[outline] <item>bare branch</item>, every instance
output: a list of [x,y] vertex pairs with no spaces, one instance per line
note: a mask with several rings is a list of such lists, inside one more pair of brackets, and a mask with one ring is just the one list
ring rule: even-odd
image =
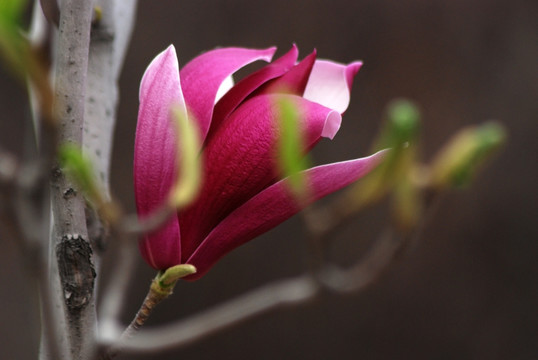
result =
[[123,329],[118,320],[120,312],[122,309],[136,262],[136,254],[137,248],[135,242],[130,242],[120,238],[113,243],[118,247],[118,251],[111,250],[116,256],[116,265],[112,272],[110,281],[104,292],[105,295],[102,301],[100,309],[99,326],[98,330],[99,336],[112,342],[118,339],[122,333]]
[[[110,343],[111,338],[101,338],[100,342],[103,346],[110,345],[111,351],[103,358],[111,359],[120,351],[131,352],[155,352],[184,346],[258,315],[280,308],[303,303],[315,297],[324,289],[339,293],[356,293],[364,290],[374,283],[394,264],[397,257],[421,232],[424,220],[410,232],[399,233],[387,228],[374,243],[368,253],[354,265],[344,270],[331,265],[313,268],[310,274],[268,285],[197,315],[170,325],[154,329],[141,331],[129,338],[134,332],[131,327],[127,329],[128,336],[122,336],[120,340]],[[430,217],[439,198],[437,193],[427,191],[425,197],[426,209],[425,220]],[[323,242],[333,229],[328,229],[315,234],[316,242]],[[338,220],[333,224],[341,224]]]
[[329,266],[324,269],[320,275],[320,280],[324,286],[333,291],[344,293],[356,292],[361,290],[372,284],[384,274],[390,267],[397,255],[409,241],[409,238],[403,237],[396,234],[387,229],[374,244],[363,260],[346,270],[342,270],[334,266]]
[[126,234],[136,238],[158,228],[164,224],[177,210],[169,205],[168,203],[164,203],[161,207],[156,210],[147,217],[143,219],[139,219],[137,215],[135,214],[126,215],[118,225],[118,230]]
[[[316,297],[323,288],[343,293],[362,291],[375,282],[391,265],[396,255],[405,243],[401,237],[392,237],[389,233],[385,233],[365,258],[356,265],[347,270],[341,270],[331,267],[322,268],[317,278],[307,275],[267,285],[203,313],[167,326],[149,330],[142,330],[131,338],[125,336],[116,344],[112,346],[115,351],[110,354],[108,358],[112,358],[118,351],[133,352],[155,352],[183,346],[202,339],[210,335],[236,325],[248,319],[276,309],[301,304]],[[111,339],[100,339],[103,344]],[[129,335],[135,333],[130,330]]]
[[[135,21],[137,0],[97,0],[95,6],[100,8],[100,17],[94,21],[92,29],[92,41],[90,45],[88,70],[84,129],[83,146],[85,153],[91,158],[99,177],[100,183],[104,185],[105,197],[110,200],[109,178],[113,137],[116,120],[116,111],[119,95],[118,81]],[[101,312],[101,329],[108,329],[113,332],[120,310],[123,305],[127,287],[129,283],[136,258],[135,253],[135,244],[126,242],[127,237],[113,225],[112,237],[116,240],[113,245],[118,247],[117,251],[112,251],[117,256],[109,285],[105,290]],[[92,228],[96,234],[104,234],[103,225],[96,216],[87,218],[93,222]],[[94,249],[98,249],[105,245],[101,239],[91,238]],[[99,268],[98,257],[94,255],[95,265]]]
[[111,154],[116,117],[116,109],[118,101],[118,81],[126,51],[133,27],[136,5],[136,0],[118,0],[112,1],[98,0],[95,5],[101,7],[101,17],[94,22],[92,29],[92,40],[89,51],[88,73],[86,86],[84,131],[83,144],[85,153],[91,158],[97,172],[100,181],[105,186],[106,198],[109,198],[109,179]]
[[316,295],[319,288],[309,275],[300,277],[271,284],[216,307],[201,314],[162,328],[142,331],[131,338],[119,343],[117,347],[127,352],[154,352],[183,346],[201,339],[209,335],[238,324],[243,321],[271,310],[303,303]]

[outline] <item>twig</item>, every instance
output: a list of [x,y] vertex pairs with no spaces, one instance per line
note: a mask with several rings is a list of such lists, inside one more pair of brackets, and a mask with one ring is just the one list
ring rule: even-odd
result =
[[398,235],[387,229],[374,244],[363,260],[345,271],[335,266],[327,266],[320,274],[320,281],[329,289],[336,292],[345,293],[356,292],[366,288],[380,278],[389,268],[395,258],[408,243],[409,238]]
[[133,273],[136,262],[136,244],[125,239],[121,239],[126,235],[117,234],[120,238],[113,243],[118,247],[117,252],[113,247],[111,250],[116,256],[116,265],[111,273],[111,278],[103,293],[105,294],[101,304],[98,331],[98,336],[110,342],[116,341],[120,336],[123,330],[120,326],[118,318],[121,311],[127,294],[127,290]]
[[172,207],[167,203],[166,202],[148,216],[148,217],[141,219],[135,214],[128,215],[124,216],[122,220],[118,225],[118,231],[126,234],[136,239],[138,237],[158,228],[166,222],[171,216],[177,212],[177,209]]
[[47,334],[42,340],[40,352],[52,359],[68,359],[68,347],[65,338],[61,339],[65,323],[59,321],[61,315],[53,304],[52,296],[53,292],[50,286],[50,282],[48,278],[48,272],[43,270],[46,268],[45,255],[42,248],[37,244],[30,246],[28,241],[20,231],[14,212],[11,212],[11,217],[6,214],[2,214],[1,219],[3,235],[12,239],[21,249],[20,253],[25,264],[24,268],[28,273],[29,279],[28,284],[34,285],[39,292],[41,307],[41,317],[43,332]]
[[201,339],[209,335],[230,327],[255,316],[260,315],[274,309],[299,304],[313,298],[317,293],[319,288],[309,275],[296,278],[282,281],[266,286],[200,314],[174,324],[151,330],[143,330],[131,338],[122,340],[117,346],[126,352],[154,352],[183,346]]
[[[386,228],[372,246],[372,247],[360,262],[346,270],[342,270],[335,266],[326,266],[320,274],[320,280],[326,287],[335,291],[345,293],[358,291],[373,283],[382,276],[394,261],[397,256],[407,247],[415,243],[421,235],[425,225],[433,215],[441,199],[442,193],[433,190],[426,187],[424,190],[424,212],[421,217],[419,222],[411,229],[400,230],[396,231],[392,228]],[[327,229],[325,231],[318,233],[318,241],[322,242],[326,240],[328,236],[337,229]],[[349,219],[349,212],[344,215],[333,219],[333,224],[341,224]]]
[[[37,182],[32,177],[28,178],[29,172],[41,178],[38,173],[40,169],[33,164],[20,166],[14,158],[5,153],[0,155],[0,179],[2,200],[2,206],[0,210],[0,219],[3,226],[4,236],[11,238],[18,247],[30,280],[28,284],[34,284],[39,293],[41,301],[41,313],[42,327],[44,336],[41,345],[41,355],[53,359],[66,359],[68,352],[67,340],[64,336],[66,327],[62,315],[54,304],[54,293],[49,280],[46,262],[47,255],[42,237],[42,233],[47,233],[48,223],[48,211],[43,209],[45,205],[49,207],[48,198],[41,193],[48,188],[46,181]],[[39,197],[34,194],[41,194]]]
[[[355,265],[345,270],[330,266],[326,266],[313,273],[267,285],[257,290],[185,320],[181,320],[174,324],[150,330],[143,330],[130,338],[134,331],[129,330],[129,336],[124,336],[119,342],[112,344],[111,348],[129,352],[153,352],[182,347],[217,332],[238,324],[243,321],[281,307],[289,306],[303,303],[314,298],[324,289],[340,293],[358,292],[362,291],[379,279],[394,262],[396,257],[417,234],[414,232],[403,235],[396,234],[390,230],[386,230],[374,244],[371,250]],[[101,343],[105,345],[107,339],[102,339]]]
[[[157,305],[172,294],[175,283],[174,283],[163,288],[159,282],[158,275],[152,282],[150,289],[139,310],[130,324],[120,337],[118,341],[120,344],[133,336],[145,323]],[[103,360],[111,360],[122,350],[120,346],[115,346],[106,351],[101,358]]]

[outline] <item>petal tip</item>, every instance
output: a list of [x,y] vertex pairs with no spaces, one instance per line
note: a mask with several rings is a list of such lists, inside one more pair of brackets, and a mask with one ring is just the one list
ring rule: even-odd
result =
[[174,45],[171,44],[154,58],[148,66],[145,71],[140,84],[139,93],[139,98],[141,102],[145,92],[152,82],[159,80],[159,78],[172,76],[179,76],[179,65],[176,52]]
[[341,114],[337,111],[330,111],[327,117],[322,131],[321,136],[324,137],[328,138],[332,140],[338,131],[341,125],[342,118]]
[[363,65],[363,62],[361,61],[357,61],[350,63],[348,66],[349,71],[354,75],[358,72]]
[[170,44],[165,50],[164,52],[173,52],[171,53],[176,54],[176,50],[174,45],[172,44]]
[[263,50],[265,53],[265,55],[261,59],[267,62],[271,62],[272,59],[274,55],[277,50],[277,46],[273,46]]
[[349,89],[351,89],[353,81],[353,79],[361,68],[364,62],[360,61],[356,61],[351,63],[346,67],[345,75],[346,77],[346,81]]

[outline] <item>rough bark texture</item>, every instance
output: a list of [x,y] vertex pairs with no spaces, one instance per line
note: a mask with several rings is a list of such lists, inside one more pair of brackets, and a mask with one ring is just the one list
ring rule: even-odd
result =
[[[95,326],[95,304],[93,294],[93,265],[89,249],[85,212],[85,201],[80,191],[76,191],[76,187],[66,176],[62,169],[57,164],[52,171],[51,184],[51,194],[53,217],[53,228],[51,242],[51,247],[57,249],[56,254],[61,286],[61,301],[64,307],[72,358],[83,359],[90,350],[94,340],[93,333]],[[70,142],[76,144],[82,144],[82,129],[84,118],[84,104],[92,12],[93,10],[92,1],[80,0],[66,0],[61,2],[60,17],[54,66],[55,74],[54,82],[55,96],[54,110],[59,122],[59,143]],[[91,274],[89,279],[84,278]],[[80,255],[85,250],[86,254]]]
[[[93,162],[99,179],[104,187],[105,197],[109,196],[109,172],[113,135],[118,97],[118,79],[134,22],[136,0],[123,1],[103,0],[94,1],[78,0],[65,0],[60,3],[60,14],[54,62],[55,113],[59,121],[59,143],[71,142],[82,146]],[[51,237],[51,281],[58,293],[57,305],[64,310],[70,354],[73,359],[86,359],[94,356],[96,339],[95,284],[96,273],[99,268],[99,250],[103,249],[106,233],[98,217],[93,210],[87,209],[83,194],[65,175],[59,165],[53,167],[51,179],[52,186],[51,196],[54,228]],[[100,15],[95,17],[94,10],[98,6]],[[42,358],[47,359],[51,356],[43,351]]]
[[64,296],[67,309],[69,313],[75,315],[89,304],[92,298],[96,273],[92,263],[92,250],[87,240],[79,236],[72,236],[68,235],[63,238],[56,248],[57,258],[61,260],[59,263],[59,271],[62,282]]

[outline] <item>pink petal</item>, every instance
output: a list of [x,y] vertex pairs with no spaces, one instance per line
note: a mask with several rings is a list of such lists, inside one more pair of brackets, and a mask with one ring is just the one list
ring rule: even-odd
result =
[[287,93],[302,96],[305,90],[311,72],[316,59],[316,51],[314,51],[289,71],[283,75],[265,84],[259,89],[256,91],[255,95],[273,93]]
[[[302,209],[288,191],[289,186],[287,178],[276,183],[259,193],[229,215],[210,233],[185,263],[194,265],[197,269],[197,273],[187,278],[189,280],[196,280],[202,276],[223,256],[232,250],[269,230],[286,220]],[[379,164],[383,157],[383,152],[379,152],[369,157],[325,165],[309,169],[304,172],[310,184],[311,197],[301,205],[305,206],[352,183],[365,175]]]
[[[171,46],[155,58],[148,67],[141,82],[140,93],[140,103],[135,142],[134,165],[134,182],[137,210],[140,217],[145,217],[160,206],[166,199],[177,174],[175,170],[176,158],[175,134],[172,126],[170,109],[173,104],[186,111],[180,83],[178,63],[174,47]],[[179,224],[176,217],[172,217],[166,227],[156,233],[147,236],[141,243],[141,252],[150,265],[160,269],[163,263],[169,263],[173,257],[176,261],[180,259],[179,232]],[[166,249],[170,250],[165,259],[161,259]]]
[[163,270],[181,263],[181,242],[179,224],[177,217],[174,215],[169,219],[167,223],[156,231],[149,234],[139,241],[139,248],[142,256],[149,265],[158,270]]
[[294,44],[292,49],[283,56],[257,71],[244,78],[240,81],[222,97],[215,106],[210,130],[207,141],[220,125],[222,121],[228,117],[231,112],[255,90],[268,81],[284,74],[294,65],[298,55],[298,49]]
[[344,65],[324,60],[317,60],[313,67],[309,80],[304,93],[304,97],[309,100],[313,101],[335,110],[342,114],[348,107],[350,100],[350,94],[353,78],[363,64],[360,62],[355,62],[348,65]]
[[302,114],[299,125],[308,150],[319,140],[326,123],[340,121],[341,117],[337,112],[293,95],[272,94],[256,96],[241,105],[218,130],[204,149],[204,182],[201,193],[195,205],[180,215],[180,221],[182,232],[182,254],[184,261],[193,252],[207,234],[228,214],[276,180],[275,145],[279,135],[279,108],[277,102],[283,99],[293,101]]
[[200,126],[200,131],[203,141],[209,129],[216,97],[219,89],[224,80],[244,66],[257,60],[270,61],[276,49],[275,47],[261,50],[238,48],[225,48],[213,50],[203,54],[195,58],[183,67],[181,71],[182,87],[188,108],[192,112]]

